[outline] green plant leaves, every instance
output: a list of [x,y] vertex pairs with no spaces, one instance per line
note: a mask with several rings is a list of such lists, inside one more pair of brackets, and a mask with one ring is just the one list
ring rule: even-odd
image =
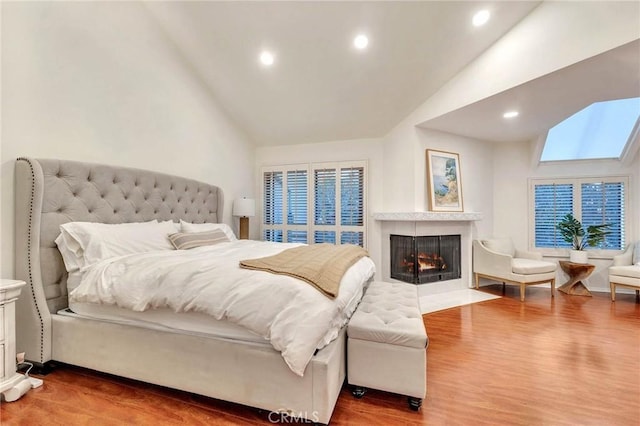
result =
[[556,227],[564,240],[572,245],[573,249],[578,250],[583,250],[588,246],[594,247],[602,243],[607,235],[611,233],[608,230],[611,224],[590,225],[585,229],[579,220],[577,220],[570,212],[557,223]]

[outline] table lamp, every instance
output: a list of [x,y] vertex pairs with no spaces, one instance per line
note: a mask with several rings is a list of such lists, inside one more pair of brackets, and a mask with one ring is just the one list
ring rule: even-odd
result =
[[233,216],[240,217],[239,228],[239,239],[248,239],[249,235],[249,217],[253,217],[255,214],[255,201],[256,200],[244,197],[239,199],[234,200],[233,207]]

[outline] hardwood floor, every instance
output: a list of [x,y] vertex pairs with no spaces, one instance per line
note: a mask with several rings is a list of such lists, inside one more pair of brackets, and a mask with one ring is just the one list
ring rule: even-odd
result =
[[[553,300],[546,288],[528,288],[525,303],[519,303],[518,286],[507,286],[503,298],[428,314],[424,318],[430,340],[428,352],[427,397],[420,412],[409,412],[405,397],[371,390],[360,400],[354,399],[346,387],[342,390],[331,423],[337,425],[418,425],[640,425],[640,303],[636,302],[635,295],[619,294],[615,303],[610,302],[608,294],[594,293],[593,297],[571,296],[559,292]],[[44,378],[46,383],[40,388],[32,390],[20,400],[0,406],[0,424],[5,425],[62,425],[181,424],[206,425],[270,424],[269,413],[233,404],[68,366],[63,366]],[[489,286],[481,290],[501,294],[502,286]]]

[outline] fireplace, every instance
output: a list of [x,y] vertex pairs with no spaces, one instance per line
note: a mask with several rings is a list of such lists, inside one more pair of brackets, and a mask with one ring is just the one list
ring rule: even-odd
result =
[[413,236],[390,234],[390,255],[391,267],[390,276],[395,279],[411,283],[418,284],[457,279],[461,278],[461,235]]
[[[385,281],[392,280],[391,275],[392,260],[391,241],[390,235],[419,236],[452,235],[460,235],[460,267],[459,278],[433,282],[423,285],[417,285],[418,294],[421,297],[437,293],[466,289],[473,286],[472,259],[472,241],[477,232],[476,228],[483,217],[482,213],[476,212],[436,212],[426,211],[407,212],[397,211],[395,212],[381,212],[373,214],[375,221],[380,224],[381,247],[380,258],[381,279]],[[442,254],[440,256],[446,259]]]

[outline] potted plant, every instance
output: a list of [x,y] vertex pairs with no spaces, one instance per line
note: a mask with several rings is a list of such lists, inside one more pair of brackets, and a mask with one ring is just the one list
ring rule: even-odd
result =
[[570,212],[561,219],[556,226],[561,235],[564,240],[572,245],[572,249],[570,252],[570,261],[577,263],[587,263],[588,255],[585,249],[588,246],[594,247],[602,243],[606,235],[610,233],[607,229],[609,228],[610,224],[591,225],[585,228]]

